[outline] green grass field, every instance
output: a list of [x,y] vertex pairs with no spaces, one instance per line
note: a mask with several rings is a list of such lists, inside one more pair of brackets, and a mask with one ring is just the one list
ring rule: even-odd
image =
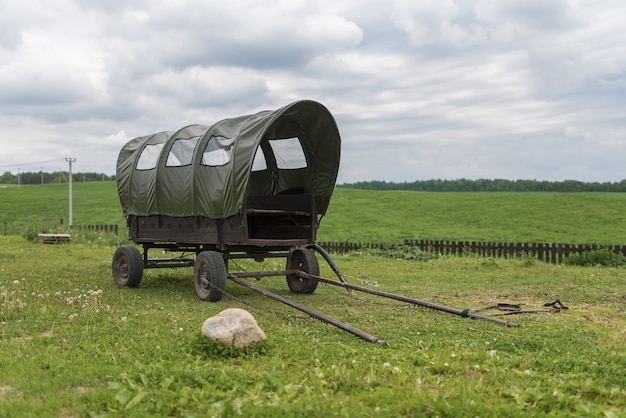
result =
[[[500,318],[519,323],[519,328],[508,328],[487,321],[473,320],[358,293],[356,297],[322,284],[313,295],[292,295],[282,278],[263,279],[260,285],[386,340],[388,347],[370,343],[230,282],[225,297],[218,303],[200,302],[194,294],[191,269],[146,270],[142,284],[135,289],[117,287],[111,278],[110,263],[115,247],[81,240],[59,245],[36,244],[19,237],[0,237],[0,417],[210,417],[214,416],[355,417],[439,416],[444,417],[592,416],[619,417],[626,407],[626,354],[623,349],[626,326],[624,269],[551,266],[529,259],[492,260],[473,257],[436,258],[426,262],[406,261],[355,254],[335,258],[350,282],[462,309],[479,310],[500,303],[519,303],[524,311],[539,311]],[[269,337],[246,355],[209,344],[200,333],[203,320],[231,306],[250,310]],[[261,265],[240,260],[236,266],[245,270],[282,269],[282,263],[270,260]],[[558,296],[570,308],[554,314],[542,305]],[[322,275],[333,277],[326,266]],[[485,316],[502,312],[488,309]]]
[[[319,241],[344,241],[368,243],[402,243],[404,239],[424,239],[517,242],[552,242],[578,244],[622,245],[626,243],[623,232],[626,228],[626,193],[565,193],[497,192],[441,193],[337,189],[334,194],[328,212],[322,221],[318,236]],[[61,218],[68,223],[68,185],[46,185],[0,188],[0,222],[6,222],[8,235],[23,235],[30,229],[41,231],[57,228]],[[117,224],[123,227],[124,222],[114,182],[74,183],[73,224]]]
[[[497,318],[516,322],[519,328],[508,328],[487,321],[473,320],[358,293],[355,297],[322,283],[313,295],[291,295],[283,278],[266,278],[257,284],[386,340],[387,347],[369,343],[229,281],[224,298],[218,303],[199,302],[194,292],[191,268],[147,270],[137,289],[117,287],[111,276],[111,261],[117,237],[79,236],[71,243],[55,245],[36,244],[23,238],[27,231],[58,228],[58,219],[67,217],[67,185],[50,185],[0,189],[1,212],[10,236],[0,236],[0,417],[195,417],[253,416],[370,417],[426,416],[455,417],[590,416],[619,417],[626,408],[626,354],[623,348],[626,326],[626,274],[623,268],[582,267],[544,264],[532,258],[498,259],[471,256],[431,258],[427,261],[394,260],[361,252],[333,257],[350,282],[491,316],[506,312],[488,308],[500,303],[519,304],[525,313]],[[369,192],[341,189],[336,192],[320,232],[320,241],[398,242],[405,238],[600,243],[622,243],[624,194],[460,193]],[[203,320],[231,306],[250,310],[269,338],[246,354],[209,344],[200,333]],[[124,224],[113,182],[75,184],[74,224]],[[268,260],[260,265],[246,260],[232,263],[231,270],[283,270],[282,260]],[[543,305],[558,298],[570,308],[557,313]],[[327,265],[322,267],[322,276],[334,277]]]
[[[28,230],[33,228],[40,232],[59,228],[60,220],[63,220],[63,226],[67,227],[69,219],[69,193],[67,184],[57,184],[53,184],[21,186],[19,189],[14,186],[0,188],[0,222],[6,223],[7,235],[24,235]],[[115,182],[108,181],[104,182],[73,182],[73,221],[74,225],[101,224],[116,224],[122,227],[125,223],[118,197]]]
[[423,239],[512,242],[549,242],[572,243],[621,244],[626,241],[622,232],[626,227],[626,214],[622,209],[626,203],[626,193],[557,193],[483,192],[449,193],[393,191],[370,191],[338,189],[333,196],[328,215],[321,224],[320,240],[364,242],[401,242],[405,239]]

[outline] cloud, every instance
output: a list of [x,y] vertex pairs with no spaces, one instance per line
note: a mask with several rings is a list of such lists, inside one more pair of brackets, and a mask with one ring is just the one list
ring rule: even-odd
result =
[[279,107],[298,99],[317,99],[329,108],[338,121],[343,141],[340,181],[372,180],[407,181],[428,178],[488,177],[620,181],[625,158],[620,151],[626,141],[626,123],[622,115],[626,97],[626,32],[622,29],[626,6],[615,0],[504,0],[376,1],[294,2],[275,0],[263,3],[241,0],[224,3],[213,0],[80,2],[75,0],[34,0],[0,3],[0,121],[5,133],[0,142],[0,171],[56,158],[62,167],[66,156],[78,157],[77,166],[113,174],[119,148],[130,138],[195,123],[210,124],[221,119]]
[[164,2],[153,6],[148,13],[140,9],[125,10],[120,20],[117,15],[109,15],[103,31],[109,39],[110,48],[115,51],[121,46],[133,49],[133,57],[140,61],[149,56],[150,65],[179,69],[197,66],[236,66],[262,69],[281,68],[293,68],[307,62],[315,55],[357,46],[363,34],[356,24],[340,16],[329,14],[318,7],[298,2],[272,2],[258,3],[238,0],[229,2],[226,8],[222,2],[210,1]]

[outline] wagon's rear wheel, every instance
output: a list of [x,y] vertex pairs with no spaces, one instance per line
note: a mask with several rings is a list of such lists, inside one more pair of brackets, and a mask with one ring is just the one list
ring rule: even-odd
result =
[[140,283],[142,279],[144,265],[141,253],[136,247],[130,246],[119,246],[114,254],[112,262],[112,272],[114,280],[119,286],[133,287],[137,287]]
[[[318,262],[313,252],[305,248],[300,248],[292,251],[287,261],[287,270],[299,270],[312,275],[319,276],[320,271]],[[295,274],[288,274],[287,279],[288,287],[292,292],[300,294],[308,294],[313,293],[316,289],[318,284],[318,280],[304,279]]]
[[215,302],[221,299],[226,286],[227,272],[225,261],[221,253],[213,251],[203,251],[197,255],[194,265],[194,286],[197,295],[201,300]]

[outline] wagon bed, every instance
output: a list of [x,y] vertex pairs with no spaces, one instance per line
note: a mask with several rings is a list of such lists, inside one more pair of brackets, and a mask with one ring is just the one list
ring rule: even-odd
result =
[[185,217],[176,217],[164,215],[139,216],[130,214],[128,221],[130,239],[137,243],[161,243],[170,242],[179,245],[202,245],[206,248],[225,251],[247,251],[257,247],[264,248],[286,249],[315,242],[318,223],[316,212],[314,195],[294,195],[286,194],[271,196],[256,196],[247,198],[247,208],[243,214],[226,219],[213,219],[205,216]]

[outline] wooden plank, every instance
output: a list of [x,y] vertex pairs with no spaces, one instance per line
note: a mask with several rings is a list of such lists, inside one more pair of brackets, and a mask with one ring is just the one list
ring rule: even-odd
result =
[[64,242],[68,242],[71,241],[71,235],[69,234],[38,234],[38,240],[40,243],[53,244]]

